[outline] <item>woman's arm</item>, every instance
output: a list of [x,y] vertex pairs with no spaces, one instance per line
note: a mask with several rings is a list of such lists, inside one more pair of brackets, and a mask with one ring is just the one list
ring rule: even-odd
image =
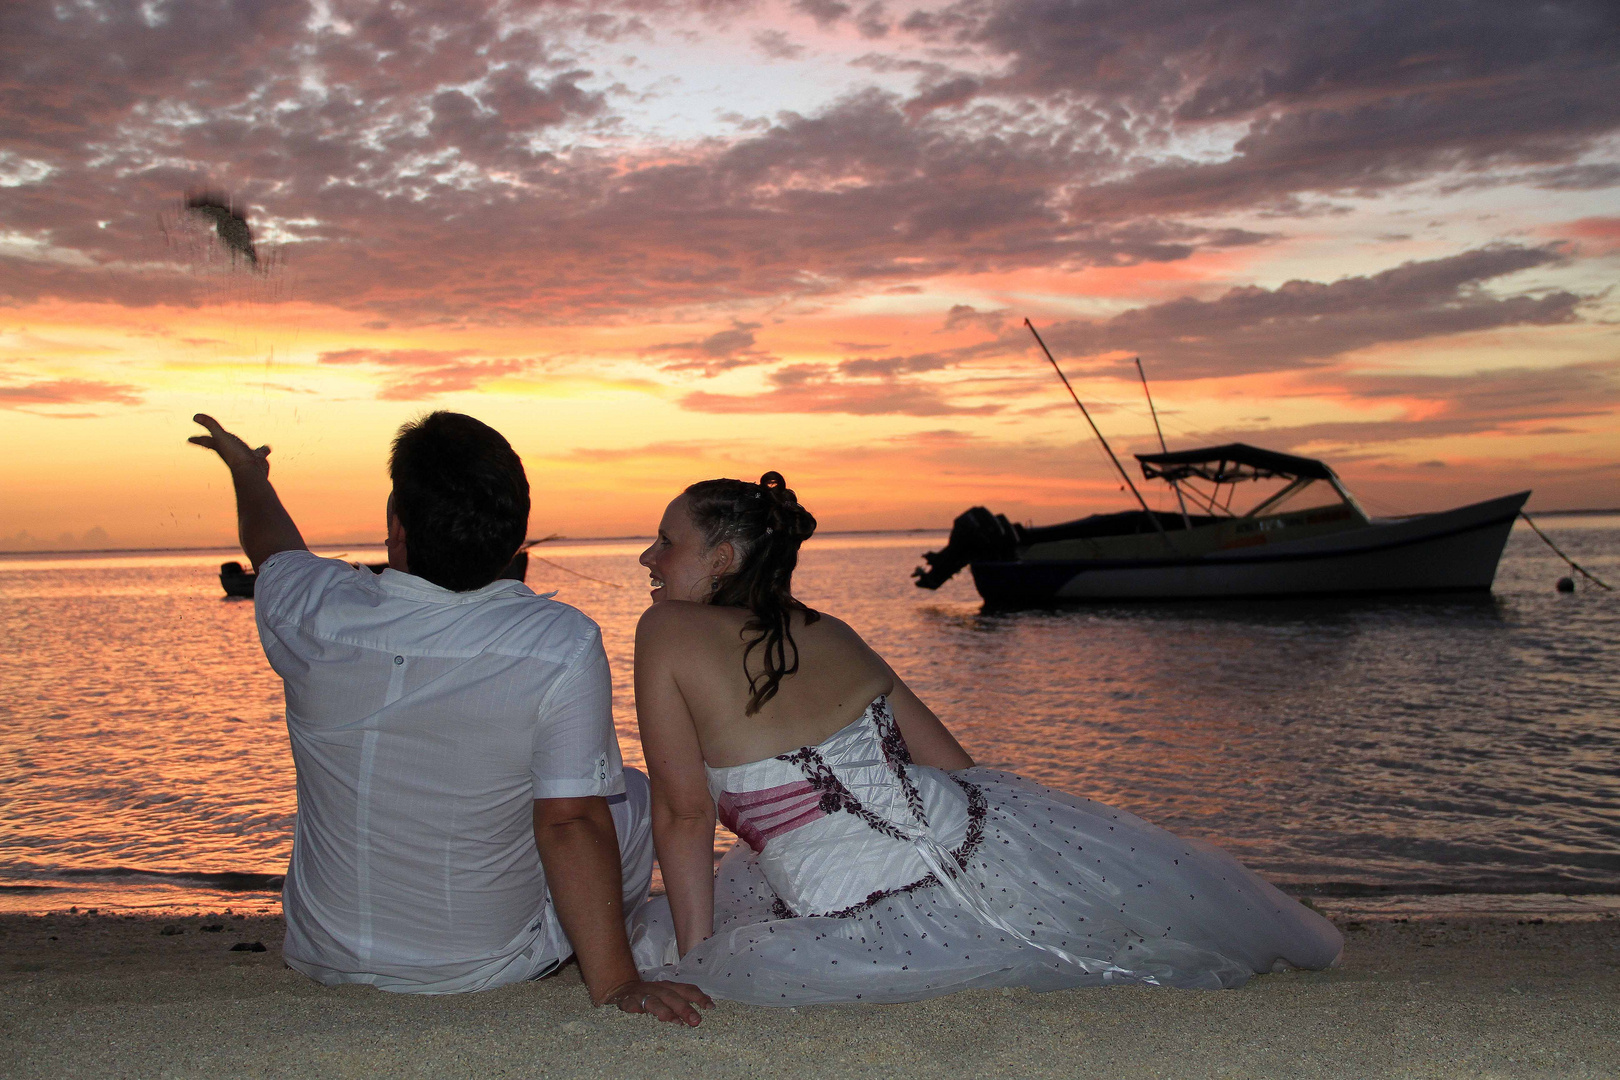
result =
[[682,955],[713,933],[713,848],[715,808],[707,787],[703,756],[692,717],[675,679],[675,663],[679,656],[681,613],[656,604],[643,615],[636,633],[634,677],[638,724],[651,787],[651,811],[654,842],[676,928],[678,952]]
[[882,675],[872,672],[874,677],[886,679],[891,685],[886,697],[913,760],[921,765],[952,771],[974,767],[973,759],[934,713],[905,683],[887,662],[849,625],[822,612],[822,617],[843,634],[857,656],[864,654],[866,663],[880,670]]
[[892,688],[887,695],[890,707],[913,759],[918,764],[950,771],[974,767],[974,761],[937,716],[905,683],[886,661],[846,624],[845,629],[892,680]]
[[973,759],[926,704],[896,675],[893,689],[888,696],[891,709],[913,759],[918,764],[951,771],[969,768],[974,765]]

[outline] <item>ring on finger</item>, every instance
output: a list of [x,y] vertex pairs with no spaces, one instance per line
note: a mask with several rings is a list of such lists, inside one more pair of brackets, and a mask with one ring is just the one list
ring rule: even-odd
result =
[[650,994],[644,994],[639,1005],[643,1011],[646,1011],[647,1004]]

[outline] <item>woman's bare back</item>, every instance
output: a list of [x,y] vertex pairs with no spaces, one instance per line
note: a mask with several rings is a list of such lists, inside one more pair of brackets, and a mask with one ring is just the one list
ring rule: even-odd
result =
[[799,656],[798,671],[781,679],[776,692],[752,717],[744,713],[750,694],[749,676],[763,672],[763,646],[756,647],[743,663],[748,640],[755,636],[744,629],[751,616],[745,609],[675,602],[656,605],[642,631],[679,645],[670,671],[690,712],[707,764],[716,767],[743,764],[817,743],[859,717],[875,697],[892,692],[896,680],[887,665],[843,622],[825,614],[808,623],[802,612],[793,612],[791,634]]

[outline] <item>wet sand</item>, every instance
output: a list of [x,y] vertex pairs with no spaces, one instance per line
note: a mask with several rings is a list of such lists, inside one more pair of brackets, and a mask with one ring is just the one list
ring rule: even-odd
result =
[[[589,1006],[574,968],[542,982],[454,997],[412,997],[356,987],[325,989],[282,966],[280,918],[216,916],[173,918],[52,915],[0,917],[0,1073],[7,1077],[208,1077],[231,1076],[548,1077],[971,1077],[1614,1077],[1620,1068],[1620,919],[1539,923],[1505,919],[1344,921],[1348,945],[1342,966],[1328,972],[1267,975],[1234,992],[1195,992],[1126,988],[1062,992],[976,991],[909,1005],[767,1009],[721,1003],[695,1031]],[[258,941],[265,952],[232,951]]]

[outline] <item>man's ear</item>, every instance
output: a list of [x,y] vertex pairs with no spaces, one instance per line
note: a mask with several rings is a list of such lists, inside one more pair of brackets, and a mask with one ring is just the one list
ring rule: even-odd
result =
[[405,528],[401,520],[393,511],[393,499],[390,495],[387,510],[387,533],[386,544],[389,566],[402,572],[409,572],[408,559],[408,547]]

